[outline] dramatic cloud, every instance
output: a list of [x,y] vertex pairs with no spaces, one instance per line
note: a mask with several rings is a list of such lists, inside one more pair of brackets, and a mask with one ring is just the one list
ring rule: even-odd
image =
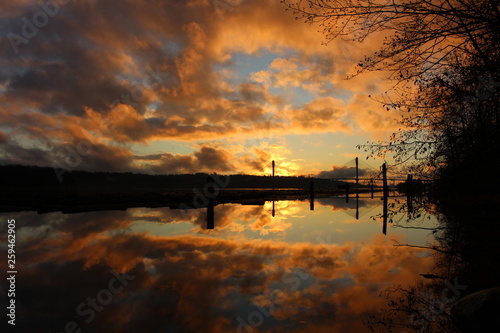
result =
[[[89,0],[61,2],[2,1],[0,52],[0,85],[1,143],[5,144],[5,136],[11,138],[1,153],[1,163],[20,163],[40,165],[58,164],[70,168],[164,172],[168,170],[187,173],[195,167],[221,172],[242,171],[264,172],[260,159],[239,153],[229,146],[233,140],[246,140],[265,135],[276,137],[317,132],[383,131],[391,128],[394,113],[380,113],[380,106],[365,95],[383,91],[384,83],[372,74],[368,80],[343,80],[363,51],[359,48],[336,42],[327,47],[320,45],[324,37],[312,27],[295,20],[280,3],[263,0],[223,2],[202,0],[182,1],[128,1],[118,5],[112,0]],[[162,166],[133,149],[132,145],[146,145],[158,140],[188,142],[193,144],[191,153],[161,152]],[[64,146],[81,144],[83,139],[94,148],[78,163],[67,163]],[[299,169],[289,161],[282,167],[291,173]],[[220,155],[220,143],[227,145],[226,154]],[[263,148],[250,143],[244,149],[249,150]],[[248,67],[245,59],[252,59],[253,64]],[[205,145],[203,151],[197,152],[200,144]]]
[[231,162],[232,157],[227,150],[220,148],[215,148],[206,146],[202,146],[199,151],[196,152],[191,155],[185,155],[165,153],[161,154],[149,155],[140,157],[136,157],[136,160],[147,161],[154,163],[155,164],[150,169],[156,173],[168,173],[172,174],[181,173],[212,172],[221,172],[234,171],[234,167]]

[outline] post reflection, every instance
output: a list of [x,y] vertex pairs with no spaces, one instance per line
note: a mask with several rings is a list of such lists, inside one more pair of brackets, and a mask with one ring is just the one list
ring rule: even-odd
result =
[[[296,318],[307,323],[296,326],[296,332],[314,332],[325,330],[348,332],[365,332],[366,328],[359,319],[367,317],[373,310],[384,306],[384,300],[377,295],[389,283],[409,283],[422,277],[411,272],[425,272],[432,264],[432,258],[418,255],[415,249],[393,251],[392,242],[375,234],[380,224],[370,218],[377,210],[376,201],[360,198],[357,204],[345,205],[344,198],[317,198],[314,214],[310,214],[308,201],[268,201],[262,205],[212,205],[199,209],[130,209],[126,211],[100,212],[65,215],[57,213],[45,215],[18,212],[15,218],[23,223],[18,232],[22,236],[19,241],[19,261],[23,263],[23,274],[19,275],[22,290],[18,296],[19,308],[27,309],[18,318],[20,331],[63,331],[67,322],[72,322],[83,331],[101,332],[178,331],[234,332],[245,327],[258,331],[281,330],[298,324]],[[107,298],[110,283],[117,275],[130,277],[126,286]],[[263,308],[270,314],[258,325],[253,326],[252,312]],[[354,218],[356,205],[359,211],[359,221]],[[116,281],[111,284],[114,291],[120,286]],[[273,218],[273,208],[280,213]],[[359,241],[355,240],[355,233],[359,233]]]

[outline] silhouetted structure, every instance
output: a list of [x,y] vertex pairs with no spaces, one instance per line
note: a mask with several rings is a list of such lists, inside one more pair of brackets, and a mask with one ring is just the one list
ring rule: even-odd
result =
[[388,206],[388,199],[389,191],[388,193],[387,174],[387,168],[386,163],[383,163],[382,167],[383,181],[383,234],[385,235],[387,234]]
[[359,161],[357,156],[355,159],[355,171],[356,183],[356,187],[355,192],[356,190],[356,195],[358,198],[359,194]]
[[209,175],[208,177],[207,175],[207,184],[205,185],[208,198],[207,211],[207,229],[214,229],[214,198],[216,194],[216,192],[215,185],[216,187],[215,181],[213,177]]
[[413,213],[413,176],[410,174],[408,174],[406,185],[407,205],[409,214]]
[[311,181],[310,184],[310,191],[309,189],[310,195],[310,210],[313,211],[314,211],[314,181]]
[[359,220],[359,195],[357,192],[356,199],[356,220]]

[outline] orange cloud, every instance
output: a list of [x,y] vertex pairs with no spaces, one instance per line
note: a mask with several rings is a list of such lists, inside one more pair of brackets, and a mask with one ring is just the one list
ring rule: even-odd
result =
[[[296,20],[280,3],[261,0],[224,2],[222,8],[211,1],[167,2],[159,1],[131,2],[117,8],[115,2],[87,0],[67,3],[30,41],[19,45],[19,54],[15,53],[8,39],[0,41],[4,69],[0,71],[0,98],[3,132],[13,129],[20,140],[10,140],[4,149],[3,163],[18,163],[42,165],[65,164],[64,145],[76,145],[84,139],[97,147],[93,153],[85,158],[79,168],[91,170],[159,171],[168,169],[156,163],[150,163],[128,145],[141,143],[145,145],[158,140],[188,141],[196,145],[205,140],[205,146],[224,154],[217,145],[239,138],[250,139],[256,137],[333,132],[350,133],[357,131],[376,133],[394,129],[395,112],[382,112],[377,103],[365,96],[387,90],[387,85],[375,73],[351,80],[343,80],[359,58],[377,45],[378,39],[366,42],[360,46],[334,41],[326,47],[321,45],[324,38],[315,27]],[[234,161],[226,169],[219,163],[212,164],[215,170],[265,172],[258,153],[238,154],[233,147],[225,150],[233,156],[218,156],[219,160]],[[8,23],[4,28],[22,35],[22,16],[31,17],[39,8],[27,2],[5,3],[6,10],[2,15]],[[182,155],[170,152],[164,154],[165,163],[180,173],[191,169],[184,165],[197,163],[196,152]],[[271,53],[275,59],[246,73],[234,59],[241,55],[257,58],[264,53]],[[291,161],[281,160],[281,168],[288,174],[296,173],[299,167]],[[304,102],[292,102],[298,88],[304,95]],[[119,162],[115,163],[97,153],[116,157]],[[276,154],[271,149],[266,154]]]

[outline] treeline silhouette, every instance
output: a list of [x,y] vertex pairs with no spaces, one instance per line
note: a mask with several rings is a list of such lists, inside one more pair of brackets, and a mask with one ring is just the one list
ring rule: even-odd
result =
[[[280,177],[245,175],[221,175],[201,173],[191,174],[151,175],[128,172],[124,173],[75,171],[62,172],[49,167],[42,167],[15,165],[0,166],[0,179],[3,189],[0,199],[0,212],[26,211],[74,213],[104,210],[124,210],[135,207],[206,208],[210,201],[211,205],[226,203],[240,203],[245,204],[275,200],[293,200],[308,197],[311,183],[314,180],[316,192],[327,195],[336,194],[344,183],[327,179],[310,178],[301,176],[297,177]],[[218,186],[218,190],[214,190],[214,186]]]
[[[124,173],[107,172],[65,171],[62,175],[62,182],[58,177],[55,170],[49,167],[43,167],[16,165],[0,166],[0,177],[2,185],[11,194],[27,195],[34,194],[95,194],[126,193],[184,191],[192,192],[194,188],[202,189],[207,182],[209,174],[204,173],[186,174],[152,175],[128,172]],[[290,176],[262,176],[239,174],[235,175],[218,176],[224,180],[225,188],[229,189],[290,188],[308,190],[311,180],[315,182],[315,189],[337,189],[343,182],[326,179],[312,178],[301,176],[296,177]]]

